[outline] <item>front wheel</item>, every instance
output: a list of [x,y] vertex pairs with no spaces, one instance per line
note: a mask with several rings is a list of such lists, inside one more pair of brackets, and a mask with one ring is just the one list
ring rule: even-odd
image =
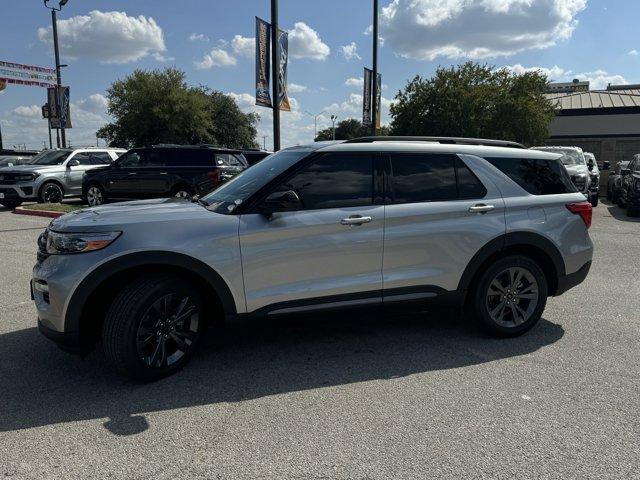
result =
[[172,190],[171,195],[176,198],[179,198],[187,200],[191,200],[194,194],[193,190],[190,187],[186,186],[180,186],[176,187]]
[[489,266],[481,276],[474,291],[472,304],[476,318],[484,329],[495,336],[504,337],[511,337],[520,335],[531,329],[539,321],[546,305],[548,290],[546,278],[539,265],[529,258],[521,255],[513,255],[497,261],[493,265]]
[[64,192],[62,188],[58,183],[54,182],[47,182],[41,187],[38,199],[38,203],[61,203],[64,197]]
[[200,296],[197,291],[176,277],[165,275],[140,278],[125,287],[110,306],[103,326],[102,337],[104,351],[108,360],[121,374],[141,381],[152,381],[171,375],[180,369],[189,361],[199,344],[204,331],[204,321]]
[[106,200],[106,196],[102,187],[96,184],[93,184],[88,187],[86,194],[86,201],[88,205],[92,207],[97,206],[104,204]]

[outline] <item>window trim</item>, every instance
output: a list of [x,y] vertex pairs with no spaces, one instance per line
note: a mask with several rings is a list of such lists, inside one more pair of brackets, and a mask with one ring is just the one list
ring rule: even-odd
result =
[[383,204],[384,193],[379,191],[380,183],[375,181],[377,176],[381,178],[381,172],[377,171],[382,165],[380,159],[381,155],[379,152],[363,151],[340,151],[330,152],[314,151],[307,156],[272,180],[256,192],[239,208],[231,213],[235,215],[256,214],[260,214],[258,207],[278,186],[287,181],[309,165],[323,157],[329,155],[341,154],[370,156],[372,163],[372,200],[370,204],[350,207],[338,207],[319,209],[307,209],[292,211],[293,213],[304,212],[309,212],[323,210],[330,210],[342,208],[348,208],[369,207]]
[[[473,171],[464,161],[460,154],[452,152],[418,152],[413,151],[409,152],[387,152],[384,154],[385,160],[385,171],[384,173],[386,178],[384,183],[385,189],[385,205],[405,205],[426,204],[448,202],[481,200],[485,199],[488,193],[487,187]],[[413,202],[408,202],[396,201],[394,197],[393,184],[393,180],[394,176],[392,166],[392,155],[415,156],[451,156],[453,160],[454,173],[456,194],[456,198],[431,200],[425,200]],[[457,161],[464,165],[483,188],[484,192],[481,197],[460,197],[460,191],[458,169]]]

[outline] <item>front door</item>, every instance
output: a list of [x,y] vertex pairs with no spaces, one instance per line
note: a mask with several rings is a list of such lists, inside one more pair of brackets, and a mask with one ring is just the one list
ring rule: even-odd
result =
[[322,154],[274,187],[271,192],[294,191],[300,200],[299,206],[291,211],[276,212],[269,218],[259,212],[241,215],[240,237],[247,307],[248,313],[262,309],[280,312],[305,311],[332,306],[356,305],[381,301],[384,206],[374,203],[374,158],[371,154],[341,153]]
[[384,263],[383,276],[385,302],[395,299],[429,297],[456,290],[465,268],[476,253],[487,243],[506,232],[504,202],[500,193],[488,176],[483,176],[481,168],[475,168],[477,177],[464,162],[483,162],[475,157],[459,157],[453,154],[439,154],[417,153],[413,154],[392,154],[388,159],[388,203],[386,207]]
[[[91,154],[82,152],[74,155],[65,162],[66,167],[65,174],[65,193],[67,194],[80,195],[82,188],[82,181],[84,173],[88,170],[95,167],[91,160]],[[79,164],[73,166],[68,164],[71,160],[76,160]]]

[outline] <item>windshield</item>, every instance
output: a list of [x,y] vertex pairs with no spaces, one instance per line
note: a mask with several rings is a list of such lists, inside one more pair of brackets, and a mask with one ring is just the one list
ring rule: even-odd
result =
[[546,151],[554,153],[562,154],[561,161],[565,166],[578,165],[585,165],[586,163],[583,155],[580,151],[572,149],[554,148],[538,148],[538,150]]
[[292,166],[300,160],[315,150],[311,148],[297,148],[281,150],[281,151],[270,156],[246,170],[201,199],[206,204],[207,208],[217,213],[230,214],[239,205],[272,179]]
[[71,152],[69,151],[61,151],[55,150],[53,151],[46,151],[39,154],[34,157],[31,164],[38,165],[61,165],[67,158]]

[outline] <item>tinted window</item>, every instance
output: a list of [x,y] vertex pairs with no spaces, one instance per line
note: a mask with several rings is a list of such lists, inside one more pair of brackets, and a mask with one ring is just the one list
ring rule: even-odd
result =
[[92,154],[91,159],[91,164],[94,165],[102,165],[111,163],[112,160],[110,155],[106,152],[97,152]]
[[564,167],[559,160],[550,160],[519,158],[485,158],[491,163],[528,192],[535,195],[546,195],[568,193],[577,191]]
[[460,158],[456,158],[456,168],[458,192],[458,199],[481,199],[487,194],[487,190],[475,175],[464,163]]
[[140,162],[139,166],[144,167],[161,167],[167,165],[166,156],[166,152],[162,150],[149,150],[144,156]]
[[183,149],[175,149],[170,152],[167,151],[169,165],[173,166],[204,167],[212,166],[215,154],[207,149],[191,149],[185,148]]
[[394,203],[416,203],[420,202],[457,199],[457,193],[455,167],[456,156],[452,155],[406,154],[395,154],[391,156],[392,180],[392,199]]
[[118,163],[120,167],[125,168],[135,168],[139,166],[141,162],[142,156],[142,152],[134,151],[123,155],[119,158]]
[[368,205],[372,204],[373,190],[373,165],[371,156],[345,153],[328,154],[313,162],[277,188],[277,191],[292,190],[297,193],[305,210],[339,208]]
[[91,165],[91,155],[88,153],[79,153],[75,155],[74,155],[72,159],[78,161],[80,165],[86,166]]

